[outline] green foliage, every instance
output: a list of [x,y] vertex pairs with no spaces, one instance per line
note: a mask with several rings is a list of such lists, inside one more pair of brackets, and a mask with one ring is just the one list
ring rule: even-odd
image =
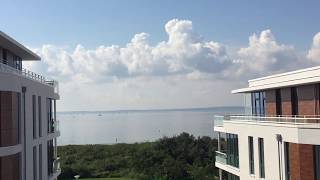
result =
[[195,137],[186,133],[183,133],[178,136],[169,138],[165,137],[154,142],[139,143],[131,144],[99,145],[71,145],[59,147],[58,151],[62,161],[61,163],[62,173],[59,179],[72,179],[74,175],[79,174],[84,178],[106,177],[111,178],[126,177],[138,180],[201,180],[214,179],[217,174],[217,170],[214,166],[215,156],[215,152],[217,149],[217,141],[208,137]]

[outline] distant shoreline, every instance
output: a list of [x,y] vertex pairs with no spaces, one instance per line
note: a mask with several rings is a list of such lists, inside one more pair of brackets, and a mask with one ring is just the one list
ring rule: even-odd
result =
[[58,111],[57,113],[96,113],[121,113],[140,112],[159,112],[178,111],[203,111],[216,110],[214,111],[229,109],[237,109],[242,110],[245,108],[242,106],[219,106],[215,107],[205,107],[187,108],[179,108],[157,109],[140,109],[114,110],[105,110],[97,111],[99,110],[93,111]]

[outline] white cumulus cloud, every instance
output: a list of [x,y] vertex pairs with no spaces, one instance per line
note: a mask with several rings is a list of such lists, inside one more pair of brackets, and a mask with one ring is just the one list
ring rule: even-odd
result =
[[309,59],[313,62],[318,63],[320,63],[320,32],[319,32],[314,36],[312,46],[307,55],[308,59]]
[[297,63],[300,63],[300,60],[293,46],[289,45],[281,44],[278,43],[275,38],[270,29],[261,32],[260,35],[254,34],[249,37],[249,43],[248,47],[241,48],[238,52],[238,57],[237,57],[240,61],[241,66],[239,70],[242,73],[246,72],[247,73],[259,74],[263,74],[267,72],[272,72],[291,69],[294,67],[297,67]]
[[95,49],[87,49],[81,45],[77,45],[72,52],[68,52],[61,48],[51,45],[45,45],[35,51],[42,56],[43,64],[33,63],[27,64],[30,68],[47,73],[52,76],[61,79],[74,79],[81,80],[85,82],[90,81],[100,81],[112,78],[127,78],[139,76],[153,76],[183,74],[198,72],[217,74],[224,70],[231,62],[227,54],[226,48],[219,43],[211,41],[206,41],[193,31],[192,22],[187,20],[172,19],[164,26],[169,40],[160,42],[153,46],[148,43],[149,34],[145,33],[136,34],[124,47],[114,45],[110,46],[101,46]]
[[150,107],[156,108],[230,105],[235,105],[233,96],[229,95],[229,91],[246,85],[245,79],[255,78],[261,76],[308,66],[320,61],[320,33],[315,35],[312,46],[307,55],[301,56],[293,46],[281,43],[277,41],[271,30],[264,30],[258,34],[254,34],[249,37],[249,43],[243,47],[235,50],[221,43],[205,39],[194,31],[192,21],[173,19],[166,23],[164,28],[167,35],[167,39],[152,45],[148,41],[150,35],[144,32],[134,35],[130,41],[123,46],[116,45],[102,46],[90,49],[80,44],[73,48],[65,48],[52,45],[45,45],[34,49],[42,58],[42,62],[24,62],[25,67],[60,81],[60,90],[62,99],[60,108],[64,110],[88,110],[88,104],[94,110]]

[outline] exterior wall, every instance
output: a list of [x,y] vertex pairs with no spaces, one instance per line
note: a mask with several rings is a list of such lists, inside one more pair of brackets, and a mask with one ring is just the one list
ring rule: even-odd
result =
[[[21,174],[22,180],[47,180],[55,178],[48,175],[48,155],[47,142],[52,139],[54,139],[59,136],[59,132],[52,133],[48,133],[48,122],[46,102],[46,98],[53,98],[57,97],[54,92],[54,88],[36,81],[21,77],[16,75],[0,72],[0,80],[1,84],[0,89],[0,93],[1,103],[7,103],[9,106],[1,106],[6,109],[0,109],[6,112],[10,112],[10,107],[12,112],[17,110],[12,108],[14,99],[13,98],[13,94],[20,93],[21,97],[20,114],[21,114],[20,123],[20,136],[21,142],[17,144],[16,141],[12,141],[16,145],[8,147],[0,147],[0,157],[9,167],[1,166],[1,168],[9,168],[0,172],[7,172],[4,179],[15,180],[16,174]],[[21,158],[20,157],[21,167],[20,172],[15,170],[14,176],[13,174],[11,179],[9,177],[10,168],[16,168],[18,167],[15,165],[10,166],[10,164],[15,164],[16,160],[10,157],[16,154],[20,154]],[[32,96],[36,94],[36,114],[36,139],[33,135],[33,109]],[[4,116],[14,118],[17,113],[5,113],[1,118],[0,125],[6,124],[10,127],[10,123],[3,121]],[[41,127],[39,127],[38,97],[41,96]],[[26,87],[25,98],[25,107],[23,104],[23,96],[22,87]],[[42,147],[42,160],[40,164],[39,150],[40,143]],[[37,157],[34,157],[33,147],[35,147]],[[39,136],[39,128],[41,128],[42,136]],[[33,167],[34,158],[36,161],[36,167]],[[16,125],[12,122],[10,122],[12,126]],[[41,174],[42,178],[38,178]],[[41,172],[38,171],[41,169]]]
[[282,111],[282,115],[292,115],[292,111],[291,96],[291,88],[282,88],[281,91],[281,99],[282,103],[281,101]]
[[292,180],[302,180],[300,179],[307,180],[315,180],[315,173],[314,171],[315,167],[314,158],[315,160],[313,145],[291,143],[290,143],[289,144],[290,154],[289,152],[291,179]]
[[[292,179],[307,180],[314,178],[313,145],[320,145],[320,139],[315,137],[319,136],[320,132],[320,129],[306,127],[304,128],[292,125],[292,126],[286,124],[264,123],[237,122],[235,121],[225,121],[223,128],[225,132],[237,134],[239,143],[239,168],[238,173],[241,179],[249,180],[260,179],[259,174],[259,163],[258,140],[259,137],[264,139],[265,179],[271,180],[275,179],[279,179],[281,172],[284,177],[285,173],[285,160],[284,143],[279,144],[280,148],[278,153],[278,142],[276,138],[276,134],[282,134],[282,142],[289,142],[291,147],[296,147],[290,149],[290,159],[291,172],[296,172],[292,174]],[[254,166],[255,174],[251,176],[249,169],[249,159],[248,136],[252,136],[254,143]],[[281,163],[282,171],[279,170],[279,152],[282,153]]]
[[298,86],[298,97],[299,111],[299,115],[313,115],[317,114],[316,111],[317,98],[316,95],[316,85],[306,85],[304,86]]
[[266,93],[266,114],[267,116],[271,116],[276,115],[276,98],[275,100],[276,95],[275,94],[275,90],[267,90]]
[[19,114],[18,109],[19,111],[18,102],[18,93],[5,91],[1,91],[3,92],[0,92],[0,147],[11,146],[13,146],[19,144]]
[[20,158],[20,154],[16,154],[12,155],[3,157],[0,157],[0,179],[3,180],[20,180],[20,173],[19,169],[20,165],[19,166]]

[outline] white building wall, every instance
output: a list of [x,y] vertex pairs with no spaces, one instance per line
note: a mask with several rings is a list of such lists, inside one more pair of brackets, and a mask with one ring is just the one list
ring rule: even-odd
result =
[[[294,125],[286,124],[250,122],[245,122],[225,121],[223,127],[215,127],[216,131],[231,133],[238,135],[239,150],[239,174],[241,180],[248,180],[261,179],[259,175],[259,162],[258,139],[259,137],[264,139],[265,179],[270,180],[275,180],[280,178],[280,172],[282,172],[283,178],[285,174],[285,165],[284,142],[289,142],[293,143],[306,144],[320,145],[320,138],[313,138],[320,136],[320,129],[319,125],[315,124],[311,125]],[[249,154],[248,137],[252,136],[254,140],[254,161],[255,171],[254,175],[251,175],[249,169]],[[276,138],[277,133],[282,136],[283,141],[280,145],[280,149],[282,157],[281,160],[281,170],[279,173],[279,163],[278,142]],[[230,169],[230,167],[225,167],[226,170]]]
[[[33,147],[36,146],[37,150],[37,176],[39,180],[39,145],[42,144],[42,180],[49,180],[48,173],[47,158],[47,141],[56,137],[59,136],[59,132],[52,134],[47,134],[47,128],[48,124],[47,115],[46,98],[54,98],[58,96],[58,95],[54,93],[54,88],[48,85],[16,75],[9,73],[4,73],[0,72],[0,83],[1,81],[0,91],[8,91],[19,92],[21,95],[21,111],[20,126],[21,144],[10,148],[9,149],[14,155],[17,151],[21,153],[21,170],[22,180],[34,180],[33,159]],[[36,95],[36,127],[37,137],[35,140],[33,137],[33,116],[32,95]],[[41,109],[42,111],[41,116],[42,122],[41,126],[42,130],[42,137],[39,137],[38,97],[38,96],[41,96]],[[25,99],[26,103],[25,110],[25,120],[26,138],[24,138],[24,120],[22,87],[26,87]],[[8,153],[8,148],[4,147],[0,147],[0,155]],[[24,139],[26,140],[25,144],[26,148],[24,152]],[[24,178],[24,167],[26,170],[26,175]],[[24,157],[26,160],[26,166],[24,166]],[[12,154],[9,152],[10,156]]]

